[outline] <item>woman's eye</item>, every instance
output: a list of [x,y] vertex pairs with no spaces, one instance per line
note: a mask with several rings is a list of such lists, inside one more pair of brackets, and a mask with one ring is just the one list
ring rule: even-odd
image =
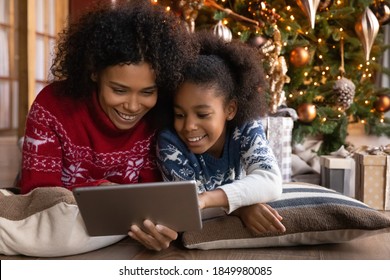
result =
[[143,91],[142,93],[145,95],[152,95],[157,91],[153,90],[149,90],[151,91]]
[[126,91],[124,89],[118,88],[113,88],[113,92],[118,93],[125,93]]

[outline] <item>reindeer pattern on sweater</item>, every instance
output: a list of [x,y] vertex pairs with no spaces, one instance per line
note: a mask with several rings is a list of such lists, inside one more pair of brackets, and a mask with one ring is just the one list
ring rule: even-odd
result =
[[202,154],[193,154],[180,139],[173,129],[167,129],[161,132],[158,138],[157,149],[157,155],[159,168],[162,172],[164,180],[169,181],[196,180],[198,184],[200,192],[212,190],[220,186],[240,179],[246,175],[249,170],[258,169],[269,170],[278,168],[276,159],[267,141],[262,124],[259,120],[255,120],[246,124],[241,127],[237,127],[227,132],[222,157],[216,158],[206,153]]

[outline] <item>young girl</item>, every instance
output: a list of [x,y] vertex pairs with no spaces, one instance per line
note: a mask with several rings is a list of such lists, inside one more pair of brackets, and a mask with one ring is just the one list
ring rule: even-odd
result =
[[201,50],[197,61],[189,65],[184,72],[184,81],[180,86],[174,96],[174,128],[162,131],[158,139],[158,162],[165,180],[196,180],[199,185],[200,208],[224,207],[228,213],[234,213],[240,216],[246,225],[255,232],[274,231],[285,231],[284,226],[280,223],[281,218],[276,211],[264,203],[274,200],[280,196],[282,189],[282,178],[277,162],[267,142],[263,128],[258,119],[264,107],[263,76],[260,59],[254,51],[241,42],[226,43],[211,34],[198,33]]
[[[24,139],[21,178],[21,192],[26,193],[38,187],[62,186],[69,189],[82,185],[125,184],[161,180],[161,175],[155,163],[155,136],[157,125],[164,121],[167,93],[175,89],[185,63],[194,58],[195,50],[185,26],[176,16],[165,11],[161,6],[153,5],[148,1],[105,1],[109,3],[96,7],[85,14],[76,22],[71,23],[61,35],[53,65],[51,69],[55,80],[38,94],[28,114]],[[135,226],[132,236],[149,248],[159,250],[168,246],[171,240],[176,239],[177,233],[162,226],[156,227],[147,220],[148,235]]]

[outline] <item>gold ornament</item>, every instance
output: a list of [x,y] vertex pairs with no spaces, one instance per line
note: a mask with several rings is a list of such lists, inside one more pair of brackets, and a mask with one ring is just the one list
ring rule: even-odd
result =
[[374,42],[379,30],[379,22],[374,13],[367,7],[364,12],[355,25],[355,30],[363,46],[366,61],[368,61],[370,57],[370,53]]
[[302,103],[304,104],[299,105],[297,109],[298,118],[301,122],[308,123],[312,122],[316,117],[317,113],[316,108],[314,104],[306,103]]
[[300,47],[296,47],[298,48],[293,49],[290,54],[290,63],[296,67],[301,67],[305,65],[309,62],[310,59],[310,55],[306,48]]
[[232,33],[228,27],[223,24],[221,20],[214,26],[213,31],[215,35],[221,38],[227,42],[230,42],[232,39]]
[[386,1],[382,0],[377,0],[374,4],[370,5],[370,8],[373,12],[381,25],[384,25],[390,22],[390,3]]
[[311,28],[314,29],[315,25],[315,22],[316,12],[320,2],[320,0],[297,0],[297,3],[298,5],[306,15],[309,19],[311,24]]
[[182,11],[182,16],[184,19],[187,25],[190,32],[194,32],[195,30],[195,21],[198,15],[199,10],[203,7],[204,0],[194,0],[188,1],[184,0],[180,0],[179,2],[179,6]]
[[390,97],[389,95],[381,94],[383,95],[378,95],[377,99],[374,103],[374,108],[379,112],[386,112],[390,110]]

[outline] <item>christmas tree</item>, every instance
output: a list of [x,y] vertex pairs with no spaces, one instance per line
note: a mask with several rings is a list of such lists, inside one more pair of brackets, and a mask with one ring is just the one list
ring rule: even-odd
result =
[[383,69],[380,62],[381,56],[388,47],[383,44],[383,25],[390,23],[390,3],[382,0],[299,0],[295,1],[283,0],[264,1],[260,0],[181,0],[175,1],[159,0],[158,3],[174,11],[186,21],[191,31],[213,28],[215,34],[227,40],[237,38],[257,48],[263,55],[264,59],[258,63],[263,64],[270,85],[268,94],[270,113],[276,113],[281,107],[288,107],[296,110],[298,117],[294,124],[293,137],[294,142],[299,143],[309,136],[320,137],[323,141],[319,154],[327,154],[345,145],[348,123],[359,122],[365,124],[367,134],[384,135],[390,136],[390,119],[385,117],[384,113],[390,110],[390,89],[378,88],[375,83],[377,73],[390,73],[389,69]]

